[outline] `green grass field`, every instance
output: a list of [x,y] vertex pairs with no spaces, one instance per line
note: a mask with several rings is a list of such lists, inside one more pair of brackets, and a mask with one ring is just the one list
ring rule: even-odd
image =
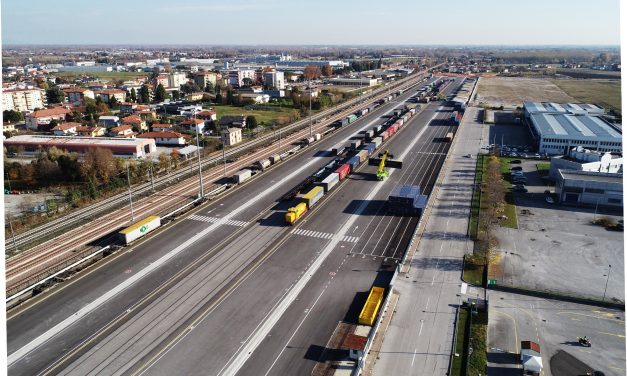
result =
[[471,334],[470,345],[474,351],[469,355],[468,375],[485,375],[487,367],[487,332],[488,316],[486,312],[478,312],[472,316]]
[[298,110],[288,107],[275,107],[270,110],[248,110],[243,107],[228,105],[215,105],[213,108],[217,115],[218,119],[223,116],[233,116],[238,115],[251,116],[255,116],[258,124],[271,125],[274,121],[278,124],[287,124],[298,115]]
[[552,82],[569,95],[581,102],[597,104],[608,109],[612,109],[619,112],[622,112],[621,99],[621,80],[583,79],[581,80],[553,80]]
[[455,354],[458,354],[458,356],[454,356],[453,359],[451,369],[451,376],[462,376],[462,367],[464,355],[464,346],[465,336],[468,314],[468,310],[460,307],[458,320],[456,330],[456,343]]
[[463,272],[462,280],[468,283],[473,284],[479,286],[483,286],[484,269],[484,265],[479,265],[469,262],[467,257],[465,257],[464,267]]

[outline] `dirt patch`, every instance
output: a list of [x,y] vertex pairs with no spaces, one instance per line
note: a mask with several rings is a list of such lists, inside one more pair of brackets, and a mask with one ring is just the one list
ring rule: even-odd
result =
[[522,106],[522,101],[546,101],[562,103],[575,101],[575,99],[567,94],[550,80],[546,79],[516,78],[518,77],[491,77],[489,78],[481,78],[478,83],[477,94],[475,100],[475,104],[484,104],[495,107],[503,106],[507,108],[514,108],[518,106]]

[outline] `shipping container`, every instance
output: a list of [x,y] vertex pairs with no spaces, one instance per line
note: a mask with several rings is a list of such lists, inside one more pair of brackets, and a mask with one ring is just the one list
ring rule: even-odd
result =
[[383,301],[384,293],[384,288],[376,286],[372,287],[368,297],[360,313],[358,321],[360,325],[365,325],[372,326],[376,320],[380,307]]
[[394,112],[394,116],[398,116],[397,117],[401,115],[403,111],[402,109],[395,109]]
[[380,133],[383,128],[383,126],[381,125],[379,125],[375,127],[375,133],[378,133],[376,134]]
[[258,161],[254,164],[256,168],[263,171],[271,165],[271,161],[268,159],[264,159]]
[[285,222],[288,224],[292,225],[301,217],[307,212],[307,205],[304,203],[300,203],[295,206],[290,208],[289,208],[285,215]]
[[347,119],[349,124],[352,123],[357,120],[357,116],[353,114],[352,114],[347,117]]
[[368,130],[370,131],[366,131],[365,136],[366,139],[372,139],[374,136],[374,131],[372,130]]
[[159,227],[161,224],[159,216],[150,216],[118,232],[118,234],[124,244],[128,244],[154,230]]
[[372,112],[376,106],[374,105],[370,105],[368,108],[368,112]]
[[411,111],[410,112],[411,116],[415,115],[416,111],[416,109],[414,108],[409,110]]
[[360,162],[360,160],[358,156],[352,156],[347,162],[351,167],[351,171],[355,171],[358,166],[359,166]]
[[252,175],[252,171],[249,169],[244,169],[235,173],[232,178],[235,182],[236,184],[240,184],[244,182],[249,179]]
[[368,150],[368,155],[372,155],[374,152],[376,148],[376,147],[375,143],[369,143],[365,145],[367,152]]
[[381,135],[382,141],[386,141],[389,137],[388,131],[385,131],[381,133]]
[[356,150],[360,145],[361,147],[362,141],[360,140],[353,140],[351,143],[351,147],[350,145],[351,150]]
[[359,158],[360,163],[366,161],[368,157],[368,150],[360,150],[357,154],[357,155]]
[[349,124],[349,119],[347,118],[343,118],[341,121],[341,122],[340,126],[344,126]]
[[313,137],[309,137],[305,139],[305,143],[308,145],[313,143],[315,140],[315,138]]
[[375,148],[378,148],[381,144],[383,141],[382,137],[375,137],[373,140],[374,145],[375,143]]
[[313,135],[315,136],[314,137],[316,141],[319,141],[321,138],[321,134],[317,133]]
[[302,200],[306,203],[309,210],[323,197],[324,193],[324,189],[318,186],[313,188],[308,192],[302,196]]
[[317,184],[323,187],[325,193],[326,193],[331,190],[334,186],[338,184],[340,180],[339,175],[338,173],[332,173],[324,179],[319,183]]
[[445,140],[448,142],[452,142],[454,135],[452,132],[448,132],[445,137]]
[[272,156],[269,158],[272,164],[275,164],[281,161],[281,159],[280,155],[277,154],[277,155]]
[[360,110],[360,115],[363,116],[368,113],[368,109],[366,108]]
[[337,156],[343,153],[345,149],[345,146],[342,144],[338,144],[334,146],[333,147],[331,150],[332,154]]
[[340,181],[341,180],[343,180],[350,172],[350,165],[347,163],[346,163],[337,168],[335,172],[338,173]]

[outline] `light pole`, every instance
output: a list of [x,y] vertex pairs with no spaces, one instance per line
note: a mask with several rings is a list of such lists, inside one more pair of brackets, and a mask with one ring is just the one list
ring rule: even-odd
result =
[[[222,145],[223,165],[224,164],[223,176],[226,177],[226,164],[225,151],[226,147],[225,140],[223,140]],[[229,132],[229,136],[230,138],[230,134]]]
[[128,162],[127,163],[127,180],[129,187],[129,199],[131,215],[131,221],[134,221],[134,214],[132,198],[132,192],[130,180],[130,170]]
[[312,93],[311,78],[309,81],[309,124],[310,132],[309,137],[312,137]]
[[19,252],[18,251],[18,249],[16,243],[14,231],[12,225],[11,217],[7,216],[7,220],[8,220],[12,237],[12,240],[15,253]]
[[593,219],[593,222],[596,222],[596,217],[598,210],[599,203],[600,197],[598,197],[596,201],[595,211]]
[[153,162],[151,158],[149,166],[149,170],[151,185],[152,192],[155,192],[153,176]]
[[199,182],[200,189],[199,192],[199,197],[197,198],[202,199],[204,196],[204,190],[203,183],[202,170],[200,153],[199,138],[198,124],[195,123],[195,110],[194,112],[194,123],[196,130],[197,155],[198,159]]
[[608,285],[611,272],[611,265],[610,263],[608,273],[605,286],[602,302],[604,302],[606,295],[607,287]]

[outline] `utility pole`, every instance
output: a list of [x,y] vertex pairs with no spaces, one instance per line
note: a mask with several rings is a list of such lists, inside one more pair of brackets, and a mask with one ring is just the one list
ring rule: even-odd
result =
[[[201,159],[200,154],[199,137],[198,124],[195,123],[196,132],[197,150],[198,163],[199,179],[199,185],[200,187],[199,194],[198,198],[202,199],[204,196],[203,180],[202,173]],[[194,112],[194,121],[195,119],[195,110]]]
[[313,133],[312,132],[312,93],[311,78],[309,81],[309,124],[310,132],[309,137],[312,137]]
[[129,199],[131,215],[131,221],[135,221],[134,214],[132,198],[132,192],[130,180],[130,171],[128,161],[127,164],[127,180],[129,187]]
[[150,161],[149,168],[149,172],[150,176],[151,186],[152,192],[155,192],[154,184],[153,173],[153,163],[151,159]]
[[604,291],[602,302],[604,302],[606,295],[607,288],[610,276],[611,270],[611,265],[610,263],[609,268],[607,278]]
[[226,177],[226,165],[225,150],[226,146],[224,142],[222,144],[222,149],[223,161],[224,165],[223,176]]
[[15,253],[19,252],[18,251],[18,249],[16,243],[14,231],[12,225],[11,217],[7,216],[7,220],[8,220],[12,237],[12,241]]

